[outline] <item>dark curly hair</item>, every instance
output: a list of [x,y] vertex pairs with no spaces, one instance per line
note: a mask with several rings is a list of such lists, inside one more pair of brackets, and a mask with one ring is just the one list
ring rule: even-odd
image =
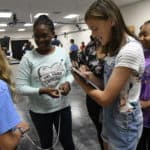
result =
[[34,30],[35,28],[35,27],[42,24],[47,25],[50,31],[54,33],[54,29],[55,31],[53,21],[46,15],[42,15],[38,17],[35,21],[33,27]]

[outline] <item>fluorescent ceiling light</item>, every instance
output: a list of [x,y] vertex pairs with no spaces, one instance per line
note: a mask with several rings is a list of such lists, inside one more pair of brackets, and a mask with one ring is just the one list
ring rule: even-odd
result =
[[0,12],[0,18],[10,18],[12,16],[12,12]]
[[27,27],[33,26],[33,24],[31,23],[25,23],[24,26]]
[[33,17],[36,18],[37,18],[41,15],[47,15],[48,17],[48,13],[38,13]]
[[5,32],[7,30],[5,29],[0,29],[0,32]]
[[5,23],[0,23],[0,27],[7,27],[7,24]]
[[25,31],[25,29],[24,28],[20,28],[20,29],[17,30],[19,31]]
[[75,18],[79,16],[78,14],[70,14],[64,17],[66,19],[70,19]]

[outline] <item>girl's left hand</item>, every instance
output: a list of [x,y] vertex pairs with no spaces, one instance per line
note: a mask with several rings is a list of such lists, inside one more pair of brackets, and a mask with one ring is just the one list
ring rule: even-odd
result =
[[59,86],[60,93],[65,96],[68,94],[71,89],[70,84],[69,82],[66,82],[62,84]]

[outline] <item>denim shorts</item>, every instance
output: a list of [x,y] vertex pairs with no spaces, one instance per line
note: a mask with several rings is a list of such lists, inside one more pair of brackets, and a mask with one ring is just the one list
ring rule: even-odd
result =
[[103,124],[102,137],[105,143],[106,142],[108,145],[108,149],[111,150],[136,150],[137,145],[142,133],[143,125],[143,118],[141,109],[139,104],[135,106],[133,110],[130,112],[120,112],[118,108],[116,103],[104,108],[103,111]]

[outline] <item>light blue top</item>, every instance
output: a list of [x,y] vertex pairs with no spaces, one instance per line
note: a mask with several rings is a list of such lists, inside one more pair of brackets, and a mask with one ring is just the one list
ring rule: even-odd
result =
[[11,95],[9,89],[7,85],[7,83],[2,80],[0,80],[0,134],[3,134],[15,127],[17,124],[21,122],[21,121],[20,117],[16,111],[16,110],[13,104]]
[[76,51],[78,51],[78,46],[76,44],[72,44],[70,48],[70,50],[71,52]]
[[35,50],[28,52],[24,55],[19,65],[18,72],[16,78],[17,91],[22,94],[25,95],[29,96],[29,105],[31,110],[37,113],[49,113],[57,111],[66,107],[70,105],[69,104],[67,98],[69,96],[62,96],[59,98],[53,98],[45,94],[39,95],[39,89],[42,87],[47,87],[58,88],[60,84],[61,84],[67,81],[71,83],[72,83],[73,79],[73,77],[71,73],[71,64],[70,59],[68,54],[64,49],[59,47],[55,47],[55,51],[54,52],[47,55],[42,55],[40,54]]

